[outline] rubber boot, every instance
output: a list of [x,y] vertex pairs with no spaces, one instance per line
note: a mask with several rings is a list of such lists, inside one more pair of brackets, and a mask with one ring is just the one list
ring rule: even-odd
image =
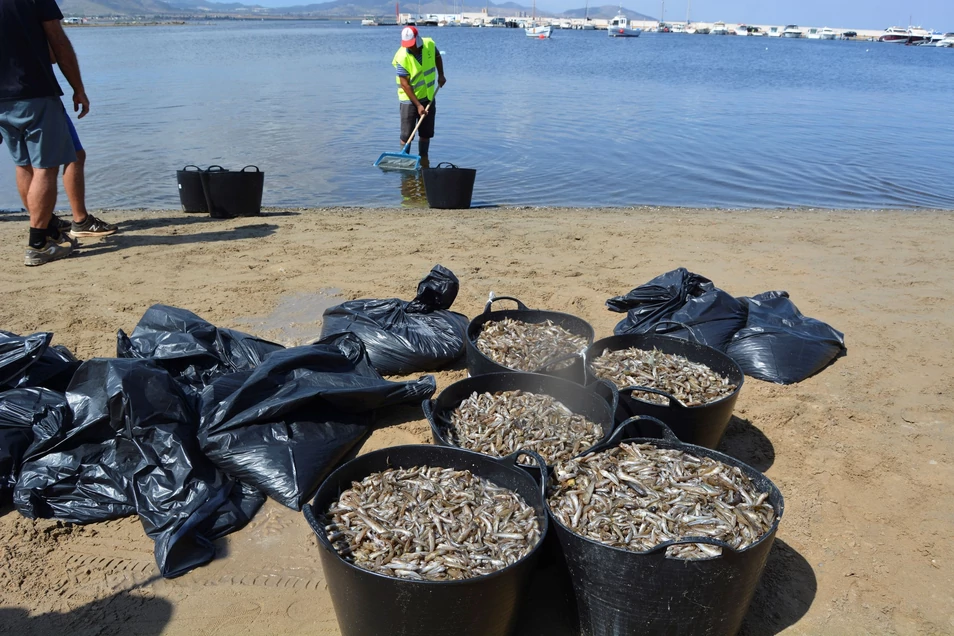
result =
[[418,147],[419,151],[419,155],[422,157],[427,157],[430,143],[430,138],[424,139],[426,138],[420,138]]

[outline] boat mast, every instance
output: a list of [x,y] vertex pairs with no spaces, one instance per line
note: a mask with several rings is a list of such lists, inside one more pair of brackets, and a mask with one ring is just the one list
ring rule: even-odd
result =
[[665,0],[662,0],[660,17],[659,21],[661,25],[664,21],[664,16]]
[[690,21],[690,14],[691,0],[687,0],[687,17],[686,22],[687,26],[689,25]]

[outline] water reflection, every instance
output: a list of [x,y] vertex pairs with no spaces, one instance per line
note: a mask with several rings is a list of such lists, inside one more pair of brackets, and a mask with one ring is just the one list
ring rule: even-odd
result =
[[420,164],[421,169],[417,171],[403,171],[400,180],[401,207],[408,208],[425,208],[429,207],[427,201],[423,178],[423,169],[430,167],[428,157],[422,157]]

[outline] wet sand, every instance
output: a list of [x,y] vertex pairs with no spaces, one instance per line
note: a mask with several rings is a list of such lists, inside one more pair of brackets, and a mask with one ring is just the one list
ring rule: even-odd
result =
[[[679,265],[704,275],[735,296],[785,289],[804,314],[826,321],[846,333],[847,354],[811,379],[794,386],[778,386],[747,378],[722,449],[765,472],[782,490],[787,504],[775,547],[745,625],[746,634],[954,633],[954,543],[954,433],[954,368],[954,214],[948,212],[738,211],[651,209],[501,209],[462,211],[335,209],[270,211],[259,218],[219,221],[179,212],[107,211],[101,216],[122,224],[123,233],[103,240],[86,240],[78,256],[33,269],[22,266],[27,224],[23,214],[0,214],[0,327],[20,334],[47,330],[81,358],[114,355],[116,329],[131,330],[149,305],[163,303],[190,309],[211,322],[295,345],[318,337],[322,308],[346,298],[412,296],[417,283],[436,262],[451,268],[462,281],[455,309],[472,317],[481,311],[489,292],[519,296],[528,306],[569,312],[588,320],[602,338],[622,316],[608,311],[603,302]],[[66,629],[71,633],[270,634],[285,633],[338,634],[313,535],[300,514],[269,501],[248,527],[221,541],[219,559],[176,580],[158,580],[150,541],[135,518],[79,527],[25,519],[11,509],[0,512],[0,625],[14,634]],[[406,408],[390,412],[361,450],[429,440],[429,430],[419,410]],[[467,375],[460,367],[436,374],[439,389]]]

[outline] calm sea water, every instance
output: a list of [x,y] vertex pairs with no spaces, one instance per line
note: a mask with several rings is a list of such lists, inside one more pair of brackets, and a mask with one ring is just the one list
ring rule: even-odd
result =
[[[477,169],[474,204],[606,206],[647,205],[738,207],[824,206],[846,208],[954,208],[954,50],[854,42],[653,34],[618,41],[601,32],[556,31],[551,41],[532,40],[511,29],[426,28],[444,55],[448,83],[438,99],[437,136],[431,146],[431,159]],[[266,172],[264,204],[279,206],[369,206],[422,205],[421,181],[370,167],[381,151],[399,151],[396,87],[390,61],[399,43],[398,29],[316,22],[257,22],[146,28],[69,29],[80,58],[93,112],[77,124],[88,153],[88,203],[97,208],[178,208],[175,172],[186,164],[219,164],[233,169],[254,163]],[[9,156],[0,152],[0,208],[19,208]]]

